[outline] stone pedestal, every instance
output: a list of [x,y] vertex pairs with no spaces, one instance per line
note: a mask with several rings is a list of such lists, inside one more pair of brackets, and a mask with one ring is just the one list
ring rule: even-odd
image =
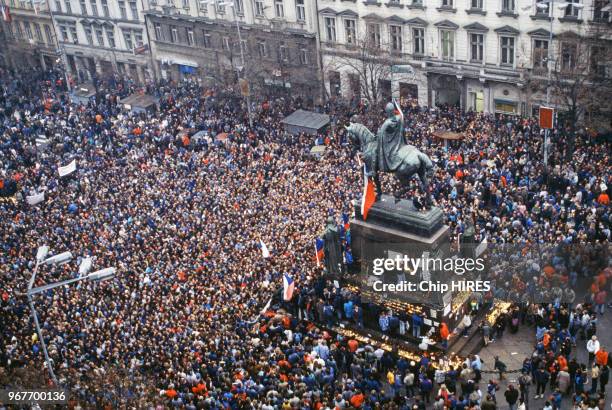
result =
[[[372,289],[373,280],[382,280],[386,283],[396,283],[402,280],[411,282],[432,281],[448,282],[450,277],[447,273],[430,270],[406,271],[388,270],[382,275],[375,275],[375,259],[394,259],[405,256],[416,259],[425,257],[442,259],[450,257],[450,247],[449,228],[445,225],[442,211],[438,207],[427,210],[417,210],[411,201],[407,200],[396,201],[392,196],[384,195],[375,203],[369,211],[367,220],[363,220],[359,203],[355,203],[355,217],[350,224],[351,237],[352,241],[351,246],[355,262],[359,268],[359,272],[351,275],[350,281],[364,289]],[[402,302],[423,304],[435,310],[442,309],[450,303],[451,293],[431,292],[383,292],[385,298],[396,298]]]

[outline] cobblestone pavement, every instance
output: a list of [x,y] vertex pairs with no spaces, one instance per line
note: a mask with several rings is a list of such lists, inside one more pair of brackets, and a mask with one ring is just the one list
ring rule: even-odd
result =
[[[479,355],[484,362],[483,370],[493,370],[494,356],[499,356],[500,360],[506,364],[509,371],[521,369],[524,358],[533,353],[535,344],[535,328],[522,325],[516,334],[512,334],[506,330],[502,338],[481,349]],[[597,335],[602,346],[609,351],[612,347],[612,312],[608,311],[598,318]],[[506,374],[500,385],[500,389],[497,394],[498,409],[503,410],[508,408],[503,394],[508,384],[513,382],[518,388],[518,380],[519,372]],[[543,399],[534,399],[535,391],[535,386],[531,386],[528,404],[530,410],[539,410],[543,408],[547,397],[552,393],[548,388]],[[572,357],[576,357],[579,363],[587,363],[588,359],[586,348],[586,342],[579,339],[576,346],[572,351]],[[498,373],[488,372],[483,374],[480,389],[486,394],[486,384],[490,378],[499,379]],[[571,394],[563,399],[562,410],[571,409]],[[611,403],[610,396],[612,386],[609,382],[606,389],[607,400],[606,407]],[[585,385],[585,389],[590,389],[590,379],[589,384]]]

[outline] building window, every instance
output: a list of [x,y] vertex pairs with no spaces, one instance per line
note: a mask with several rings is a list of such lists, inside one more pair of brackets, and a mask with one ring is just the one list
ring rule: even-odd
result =
[[264,15],[264,2],[261,0],[256,0],[255,3],[255,12],[256,16],[261,17],[265,16]]
[[37,41],[42,43],[43,41],[43,39],[41,29],[39,24],[37,23],[33,23],[34,27],[34,33]]
[[88,14],[86,4],[86,0],[80,0],[81,13],[84,15],[86,15]]
[[[65,26],[60,26],[60,30],[61,40],[65,42],[67,42],[69,41],[69,37],[67,27]],[[20,30],[19,25],[17,25],[17,28],[19,32]]]
[[444,8],[453,8],[453,0],[442,0],[442,2],[441,6]]
[[502,12],[510,13],[514,13],[515,11],[515,0],[502,0]]
[[189,0],[182,0],[182,8],[187,9],[189,9]]
[[70,0],[65,0],[65,6],[67,15],[68,14],[72,14],[72,11],[71,4]]
[[300,63],[303,65],[307,65],[309,64],[309,60],[308,51],[307,49],[301,49],[300,52]]
[[347,45],[356,45],[357,41],[356,32],[356,20],[350,19],[346,19],[344,20],[345,32],[345,41]]
[[73,43],[76,44],[78,44],[78,40],[77,31],[75,26],[70,26],[70,31]]
[[[249,53],[249,49],[247,40],[243,39],[239,41],[242,48],[242,52],[245,54],[247,54]],[[241,51],[239,50],[238,50],[239,52]]]
[[24,28],[24,30],[26,34],[26,36],[29,40],[33,40],[33,37],[31,29],[30,23],[26,21],[23,22]]
[[140,30],[134,30],[134,36],[136,47],[140,47],[144,45],[143,40],[142,31]]
[[127,15],[127,11],[125,1],[121,0],[117,3],[119,4],[120,14],[122,19],[126,20],[128,19]]
[[223,49],[227,51],[231,51],[231,47],[229,39],[229,37],[223,37],[222,41],[223,45]]
[[156,40],[161,41],[163,41],[163,35],[162,28],[160,23],[155,23],[154,27]]
[[211,36],[209,32],[205,31],[203,31],[203,44],[204,48],[211,48]]
[[133,49],[132,33],[131,30],[126,29],[122,29],[122,31],[126,47],[126,49],[131,50]]
[[281,61],[287,62],[289,59],[289,55],[287,46],[283,44],[281,44],[279,48],[279,57]]
[[99,45],[99,46],[104,47],[104,39],[103,30],[101,27],[97,27],[95,30],[96,38]]
[[257,44],[257,48],[258,54],[260,58],[264,58],[267,56],[266,47],[265,41],[258,41]]
[[110,48],[115,48],[116,46],[113,28],[108,28],[108,27],[105,29],[108,43]]
[[547,67],[548,51],[548,40],[539,40],[534,40],[533,53],[533,69],[544,69]]
[[335,18],[333,17],[326,17],[325,20],[325,25],[326,29],[327,41],[335,43],[336,41],[336,37]]
[[222,14],[226,13],[225,12],[225,5],[223,2],[219,1],[216,2],[217,13]]
[[188,45],[193,46],[194,44],[194,33],[192,29],[188,28],[186,28],[186,33],[187,41]]
[[138,20],[139,20],[137,5],[137,2],[135,1],[130,1],[129,3],[132,19],[137,21]]
[[53,35],[51,29],[49,25],[45,25],[44,28],[47,44],[53,44]]
[[549,10],[550,12],[550,4],[548,0],[536,0],[536,15],[541,16],[548,16],[550,15]]
[[57,11],[57,12],[61,13],[62,11],[62,4],[60,0],[56,0],[55,3],[55,7]]
[[171,26],[171,42],[174,43],[178,43],[178,30],[176,26]]
[[380,48],[381,44],[381,28],[380,24],[376,23],[369,23],[366,28],[368,41],[370,46],[376,49]]
[[284,13],[283,0],[275,0],[275,13],[277,18],[282,18],[284,17]]
[[391,51],[398,53],[402,52],[402,28],[401,26],[391,25],[390,27],[389,25],[390,33]]
[[93,17],[94,16],[98,16],[98,11],[97,2],[96,0],[92,0],[91,3],[91,8]]
[[238,15],[244,15],[244,7],[243,0],[234,0],[235,10]]
[[442,59],[447,60],[454,60],[454,36],[455,32],[450,30],[440,30],[441,48],[441,53]]
[[412,29],[413,39],[413,53],[419,55],[425,55],[424,39],[425,41],[424,30],[423,28],[414,28]]
[[483,62],[484,38],[484,34],[478,34],[474,33],[470,35],[471,55],[470,57],[472,61],[477,62]]
[[604,11],[604,7],[605,7],[609,4],[609,0],[595,0],[593,4],[594,11],[593,15],[593,19],[598,22],[608,22],[610,17],[610,11]]
[[305,0],[296,0],[296,16],[297,20],[301,22],[305,22],[306,18],[305,7]]
[[601,78],[605,78],[609,77],[608,61],[606,57],[607,53],[607,50],[605,46],[592,46],[590,54],[590,69],[593,74],[597,77]]
[[501,45],[501,64],[506,65],[514,65],[514,59],[515,37],[501,37],[500,41]]
[[471,0],[471,9],[475,9],[482,10],[483,8],[483,0]]
[[580,0],[568,0],[567,2],[568,4],[564,11],[564,12],[565,17],[576,18],[580,17],[579,16],[580,12],[580,8],[575,6],[580,4]]
[[567,71],[572,71],[575,67],[577,55],[577,44],[573,43],[562,43],[561,48],[561,66],[562,70]]
[[21,26],[19,23],[16,23],[15,26],[15,36],[17,39],[21,39],[23,36],[23,34]]
[[110,13],[109,14],[108,0],[101,0],[102,8],[104,17],[109,17]]
[[208,2],[205,0],[199,0],[198,5],[199,3],[199,8],[201,13],[205,15],[208,14]]

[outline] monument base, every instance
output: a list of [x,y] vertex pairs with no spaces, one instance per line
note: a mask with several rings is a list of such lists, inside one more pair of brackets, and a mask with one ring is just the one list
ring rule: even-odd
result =
[[[351,239],[351,248],[355,262],[359,268],[359,273],[350,277],[350,282],[363,288],[370,288],[373,281],[382,280],[386,283],[396,283],[400,281],[418,282],[423,281],[437,281],[446,282],[445,272],[431,272],[426,269],[417,271],[387,270],[382,274],[374,269],[381,260],[394,259],[406,256],[413,259],[426,258],[450,258],[450,245],[449,228],[444,224],[442,210],[434,207],[428,210],[417,210],[411,201],[407,200],[396,201],[391,195],[382,195],[381,199],[374,204],[369,211],[367,220],[363,220],[358,203],[354,203],[355,217],[350,223]],[[383,292],[386,298],[396,298],[404,302],[424,304],[432,309],[441,310],[450,302],[451,292],[445,293],[430,291],[428,292]]]

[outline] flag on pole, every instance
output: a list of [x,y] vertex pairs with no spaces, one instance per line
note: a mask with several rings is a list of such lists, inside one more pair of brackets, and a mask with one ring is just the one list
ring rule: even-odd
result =
[[283,279],[283,300],[286,301],[290,301],[292,298],[294,290],[294,280],[288,274],[284,274]]
[[366,222],[369,210],[376,200],[376,197],[374,183],[371,177],[367,176],[365,164],[364,165],[364,188],[362,197],[361,208],[361,213],[365,222]]
[[263,258],[268,258],[270,257],[270,253],[265,243],[260,239],[260,245],[262,253]]
[[3,20],[6,22],[11,22],[12,20],[9,7],[5,5],[0,5],[0,9],[2,16]]
[[324,256],[324,240],[320,238],[316,238],[315,243],[315,258],[317,262],[317,266],[320,266],[320,263]]

